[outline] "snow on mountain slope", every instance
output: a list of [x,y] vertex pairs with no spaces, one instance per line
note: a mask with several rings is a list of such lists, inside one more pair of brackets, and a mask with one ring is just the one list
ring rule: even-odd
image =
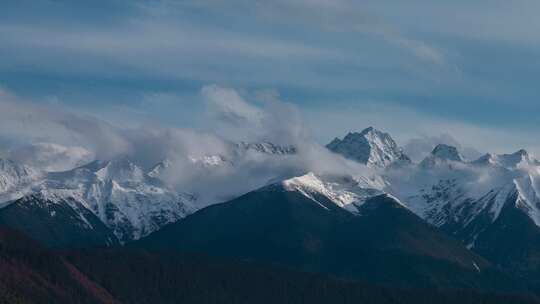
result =
[[536,172],[531,172],[526,175],[519,178],[514,179],[515,186],[518,196],[515,206],[524,212],[534,221],[537,226],[540,226],[540,176],[537,168]]
[[498,219],[505,206],[519,209],[540,227],[540,201],[539,197],[540,183],[538,162],[522,150],[513,154],[501,155],[493,155],[489,154],[473,162],[464,162],[455,148],[446,146],[439,146],[421,164],[407,172],[390,170],[386,172],[385,179],[389,185],[385,190],[401,198],[412,211],[430,223],[461,237],[470,246],[474,246],[474,241],[483,230]]
[[[295,154],[297,151],[295,147],[291,146],[282,146],[267,142],[254,143],[248,142],[242,142],[238,143],[230,143],[228,147],[228,152],[222,155],[218,154],[188,155],[187,160],[193,165],[200,169],[210,169],[208,170],[229,166],[233,166],[242,159],[247,157],[265,155],[283,156]],[[168,172],[168,170],[175,169],[174,161],[170,159],[165,159],[153,167],[148,171],[148,175],[155,178],[164,178]]]
[[171,175],[177,175],[175,171],[179,169],[179,167],[183,170],[190,170],[185,167],[191,167],[191,169],[200,170],[206,171],[233,165],[231,161],[225,157],[221,155],[204,155],[202,156],[188,156],[187,159],[182,159],[178,162],[186,162],[190,165],[188,166],[178,166],[177,160],[166,159],[160,162],[149,169],[147,175],[153,178],[164,180],[168,180]]
[[364,130],[360,133],[348,133],[342,140],[337,138],[327,145],[328,149],[345,157],[354,160],[371,167],[386,167],[391,164],[396,163],[410,163],[410,159],[405,155],[403,151],[392,138],[388,133],[384,133],[371,127]]
[[359,208],[364,202],[370,198],[385,193],[380,189],[384,188],[384,181],[377,177],[370,178],[361,176],[357,177],[337,176],[319,176],[311,172],[305,175],[285,180],[282,183],[285,190],[292,191],[297,191],[301,193],[312,200],[317,201],[316,196],[321,195],[325,197],[339,206],[353,213],[357,213]]
[[280,155],[295,154],[298,150],[293,146],[286,146],[276,145],[272,143],[268,142],[253,143],[245,142],[241,142],[237,144],[233,144],[235,149],[236,147],[237,153],[248,151],[253,151],[266,154]]
[[447,164],[451,165],[451,162],[459,163],[465,161],[461,155],[455,147],[443,144],[438,144],[434,149],[430,155],[423,160],[420,164],[420,166],[425,167],[432,167],[437,166],[443,164]]
[[473,162],[473,164],[480,165],[493,165],[498,166],[509,169],[517,169],[525,167],[536,166],[540,166],[540,163],[529,155],[527,151],[523,150],[520,150],[512,154],[506,154],[498,155],[489,153],[481,157],[477,160]]
[[[369,198],[385,193],[393,196],[407,208],[430,223],[460,237],[473,247],[475,238],[491,223],[498,219],[505,206],[511,206],[526,215],[540,227],[540,163],[523,150],[510,154],[497,155],[488,154],[473,162],[466,162],[457,149],[447,145],[438,145],[429,156],[419,164],[413,164],[388,134],[369,127],[360,133],[350,133],[342,140],[336,139],[326,147],[332,151],[376,169],[349,175],[308,173],[291,179],[291,172],[275,172],[241,189],[251,190],[286,177],[281,183],[285,189],[299,192],[315,201],[322,195],[339,206],[353,213]],[[193,194],[179,192],[167,183],[169,175],[178,175],[184,172],[197,183],[212,174],[218,173],[217,186],[224,180],[229,183],[222,187],[228,189],[238,182],[228,174],[243,170],[260,170],[255,164],[271,162],[270,168],[292,155],[297,155],[297,147],[258,143],[230,143],[229,150],[222,154],[183,155],[188,165],[178,167],[174,160],[164,160],[148,170],[140,167],[126,158],[117,158],[110,161],[96,161],[68,171],[46,173],[12,161],[0,160],[0,203],[15,200],[32,193],[39,193],[51,202],[73,200],[90,211],[115,233],[121,242],[136,240],[219,200],[201,197],[208,188],[206,183],[194,188],[184,187]],[[229,196],[238,195],[243,194],[235,188]],[[296,174],[302,174],[308,170],[299,168]],[[249,172],[245,175],[253,179]]]
[[540,227],[540,167],[536,160],[523,151],[519,151],[513,154],[490,156],[491,161],[485,161],[486,157],[473,162],[465,162],[456,148],[445,145],[438,145],[424,161],[417,165],[387,167],[382,173],[359,174],[355,177],[341,176],[322,176],[312,173],[283,181],[284,188],[293,191],[297,191],[314,200],[321,195],[350,212],[357,213],[359,207],[369,198],[384,193],[392,195],[407,208],[431,224],[460,238],[469,246],[473,248],[475,239],[493,223],[497,220],[506,207],[518,209],[529,217],[536,225]]
[[[52,202],[63,202],[73,200],[96,215],[104,224],[112,230],[121,243],[141,238],[159,229],[165,225],[176,221],[216,201],[203,202],[191,194],[179,192],[164,181],[170,175],[176,174],[177,168],[172,160],[164,160],[148,170],[143,169],[124,156],[108,161],[95,161],[68,171],[45,173],[13,161],[1,160],[0,165],[0,203],[7,204],[26,196],[37,194]],[[217,155],[187,156],[187,160],[195,167],[186,167],[186,170],[197,168],[203,176],[218,168],[226,169],[242,158],[263,155],[287,155],[296,152],[295,148],[278,146],[270,143],[230,143],[231,152],[227,156]]]
[[0,206],[4,202],[21,197],[25,193],[29,191],[29,187],[36,181],[43,177],[44,173],[39,170],[29,166],[20,164],[11,160],[4,159],[0,159]]
[[107,162],[97,161],[70,171],[59,173],[49,173],[46,179],[34,187],[34,191],[41,193],[52,200],[56,197],[73,198],[97,215],[108,227],[112,229],[120,241],[124,242],[141,238],[169,223],[173,222],[195,211],[194,198],[190,195],[176,192],[169,188],[161,181],[148,175],[142,169],[125,158],[121,158]]
[[21,231],[46,246],[60,248],[72,248],[101,247],[118,245],[118,239],[110,229],[91,211],[86,208],[79,202],[71,198],[67,198],[49,195],[49,197],[34,193],[15,201],[4,208],[0,209],[0,223],[4,226]]

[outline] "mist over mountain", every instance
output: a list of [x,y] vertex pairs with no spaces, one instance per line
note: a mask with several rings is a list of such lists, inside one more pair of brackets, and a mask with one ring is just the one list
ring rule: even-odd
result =
[[[536,262],[540,252],[540,162],[525,149],[504,154],[488,153],[471,160],[471,150],[464,156],[462,146],[448,144],[447,140],[434,144],[429,153],[419,160],[409,156],[406,151],[422,151],[432,144],[412,140],[403,149],[390,133],[371,127],[351,131],[325,145],[316,142],[294,108],[276,99],[262,105],[250,104],[233,90],[210,85],[202,90],[216,124],[223,127],[214,132],[157,127],[121,128],[90,117],[83,118],[67,112],[41,113],[41,123],[49,127],[48,138],[42,138],[41,130],[22,130],[19,140],[11,143],[0,163],[0,224],[20,231],[52,250],[70,250],[108,248],[114,253],[140,259],[138,250],[160,258],[188,255],[201,255],[225,259],[229,262],[248,261],[281,269],[322,274],[341,279],[369,282],[392,288],[414,288],[461,289],[491,293],[535,294],[539,284],[540,264]],[[107,292],[114,296],[123,289],[111,281]],[[39,108],[26,103],[24,110],[36,115]],[[67,132],[75,141],[61,141]],[[97,128],[98,132],[86,133],[88,127]]]

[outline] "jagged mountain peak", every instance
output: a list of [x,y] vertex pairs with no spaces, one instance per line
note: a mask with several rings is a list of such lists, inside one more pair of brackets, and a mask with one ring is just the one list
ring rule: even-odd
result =
[[370,126],[361,131],[360,134],[364,135],[368,134],[373,133],[381,135],[388,135],[388,133],[386,133],[374,128],[375,127]]
[[279,145],[269,142],[238,142],[235,146],[240,149],[247,151],[251,151],[268,154],[284,155],[289,154],[295,154],[297,151],[295,146],[289,145]]
[[107,160],[96,160],[86,165],[75,169],[76,172],[82,169],[88,170],[96,175],[100,179],[106,181],[106,180],[127,181],[141,181],[148,177],[144,170],[127,157],[123,156]]
[[40,194],[52,201],[60,202],[71,199],[90,211],[112,230],[120,241],[125,242],[142,237],[154,231],[167,224],[175,221],[194,211],[195,198],[189,194],[177,191],[158,178],[150,176],[145,170],[127,157],[119,157],[109,160],[97,160],[83,166],[64,172],[51,172],[30,184],[28,189],[5,191],[5,195],[0,191],[1,202],[9,202],[36,193]]
[[476,160],[471,163],[475,164],[495,164],[497,160],[497,155],[491,153],[487,153],[485,154]]
[[[430,155],[425,158],[420,164],[420,167],[427,168],[450,164],[454,162],[462,163],[464,160],[463,156],[461,155],[456,147],[444,144],[438,144],[433,150]],[[449,167],[452,168],[452,166]]]
[[456,147],[444,144],[438,144],[434,149],[431,154],[432,155],[439,158],[447,160],[456,161],[463,161],[463,158]]
[[533,164],[535,165],[539,163],[526,151],[527,150],[521,149],[516,152],[511,154],[507,154],[501,155],[499,157],[504,159],[508,164],[506,165],[512,165],[517,166],[521,164],[525,164],[529,165]]
[[528,157],[529,153],[524,149],[522,149],[518,150],[518,151],[513,154],[515,154],[523,156]]
[[512,170],[514,169],[518,169],[522,167],[532,166],[536,166],[540,165],[540,163],[534,158],[533,158],[526,150],[522,149],[518,151],[510,154],[494,154],[490,153],[486,154],[472,163],[479,165],[493,165],[498,166]]
[[396,162],[401,162],[410,163],[410,159],[405,155],[403,151],[392,138],[389,134],[378,130],[372,127],[369,127],[360,132],[349,132],[341,141],[338,137],[326,146],[330,150],[347,158],[354,160],[372,167],[386,167]]
[[[373,138],[377,137],[382,138],[392,138],[389,134],[374,128],[375,127],[369,127],[359,132],[350,132],[345,136],[343,140],[348,140],[355,139],[361,137],[368,137]],[[335,139],[339,140],[339,137]]]
[[328,145],[327,143],[327,147],[334,146],[340,143],[341,141],[342,140],[337,137],[335,137]]

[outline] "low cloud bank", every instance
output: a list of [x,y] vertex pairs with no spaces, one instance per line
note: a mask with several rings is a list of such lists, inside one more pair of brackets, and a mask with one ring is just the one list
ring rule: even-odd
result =
[[[211,131],[204,131],[143,125],[135,128],[123,128],[93,117],[70,112],[57,105],[43,105],[24,100],[4,90],[0,90],[0,155],[48,171],[59,171],[68,170],[96,159],[107,160],[127,156],[138,165],[148,170],[165,161],[167,165],[160,170],[159,176],[172,187],[179,191],[191,193],[199,197],[201,203],[213,203],[226,200],[278,180],[312,172],[331,175],[371,176],[375,172],[365,166],[332,153],[315,141],[296,107],[281,100],[276,92],[265,92],[247,93],[216,85],[209,85],[202,88],[200,93],[208,111],[205,118]],[[452,172],[444,172],[438,175],[437,171],[426,172],[414,167],[386,172],[395,187],[406,193],[408,189],[417,189],[417,185],[408,185],[408,181],[431,183],[440,176],[459,174],[466,181],[464,186],[481,193],[495,185],[503,185],[510,177],[507,172],[471,166],[464,166]],[[437,144],[443,143],[455,146],[469,159],[476,159],[481,153],[462,146],[450,135],[415,137],[404,146],[405,152],[417,161],[428,155]],[[256,143],[272,143],[272,147],[295,153],[270,153],[240,144],[241,142]],[[536,170],[535,176],[540,175],[536,167],[529,170]]]
[[[208,109],[208,122],[213,126],[214,132],[203,132],[194,130],[148,126],[126,129],[92,117],[69,112],[56,105],[41,105],[24,100],[5,91],[0,91],[0,138],[5,156],[47,171],[58,171],[67,170],[95,159],[106,160],[127,156],[139,166],[149,169],[166,159],[170,165],[163,171],[161,177],[173,187],[179,190],[195,194],[208,203],[226,199],[252,190],[274,181],[312,171],[323,174],[351,174],[367,171],[366,167],[331,153],[314,141],[297,108],[291,104],[281,101],[277,95],[266,92],[252,95],[254,100],[248,100],[236,90],[209,84],[201,89],[201,95]],[[268,142],[280,147],[294,147],[295,154],[273,154],[247,149],[236,143],[241,142]]]
[[464,157],[468,160],[474,160],[480,157],[483,154],[477,150],[473,148],[464,146],[457,141],[454,137],[448,134],[441,134],[437,136],[428,136],[416,137],[411,139],[405,144],[403,148],[405,153],[413,160],[418,162],[422,160],[429,155],[438,144],[444,144],[456,147]]

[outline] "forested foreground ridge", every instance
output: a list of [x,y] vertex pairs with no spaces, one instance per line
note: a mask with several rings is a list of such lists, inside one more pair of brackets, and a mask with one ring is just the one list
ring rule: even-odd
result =
[[323,275],[287,270],[249,262],[243,262],[204,256],[151,252],[133,249],[98,249],[55,252],[45,248],[18,232],[3,227],[0,231],[0,303],[196,303],[382,303],[475,303],[540,303],[534,295],[501,294],[464,290],[407,289],[383,287],[365,283],[341,280]]

